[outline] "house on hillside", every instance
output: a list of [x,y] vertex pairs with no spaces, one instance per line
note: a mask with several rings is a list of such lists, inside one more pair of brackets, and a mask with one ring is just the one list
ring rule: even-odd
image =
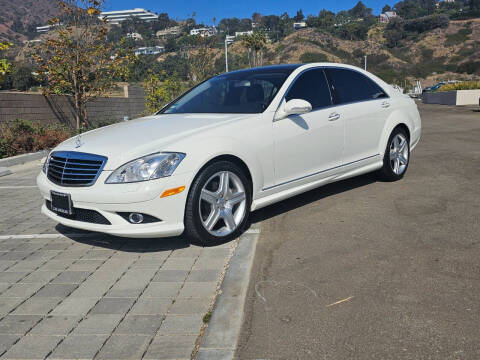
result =
[[133,39],[134,41],[143,40],[143,38],[141,34],[134,32],[130,33],[127,33],[126,37],[129,39]]
[[235,38],[240,37],[246,35],[251,35],[253,34],[253,30],[251,30],[247,31],[235,32]]
[[170,36],[177,36],[181,34],[181,26],[175,26],[162,30],[160,30],[156,32],[156,36],[160,38],[164,38]]
[[306,22],[297,22],[293,23],[293,26],[294,30],[299,30],[307,27],[307,26]]
[[390,22],[391,19],[397,17],[397,15],[395,11],[389,11],[384,13],[383,13],[379,15],[379,22],[382,23],[386,23]]
[[198,28],[190,30],[190,35],[193,36],[199,35],[202,37],[206,37],[215,36],[217,33],[217,29],[213,26],[211,27]]
[[143,47],[135,49],[135,55],[139,56],[140,55],[155,55],[163,53],[165,50],[166,49],[162,46],[154,46],[152,47]]

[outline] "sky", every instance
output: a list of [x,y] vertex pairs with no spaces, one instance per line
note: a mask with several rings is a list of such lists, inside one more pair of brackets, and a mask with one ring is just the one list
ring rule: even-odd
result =
[[[325,1],[311,0],[294,1],[290,0],[182,0],[161,1],[163,0],[106,0],[105,5],[105,11],[122,10],[136,8],[142,8],[159,13],[167,12],[172,19],[184,19],[192,15],[192,12],[196,12],[196,19],[198,23],[212,24],[212,20],[215,16],[217,22],[226,17],[250,18],[254,12],[258,12],[262,14],[271,14],[280,15],[284,12],[290,13],[288,14],[293,17],[298,9],[302,9],[305,16],[312,14],[317,15],[322,8],[336,12],[342,10],[347,10],[353,7],[359,0],[329,0]],[[384,0],[363,0],[365,5],[373,9],[374,14],[380,14],[382,7],[386,4],[392,5],[398,1]]]

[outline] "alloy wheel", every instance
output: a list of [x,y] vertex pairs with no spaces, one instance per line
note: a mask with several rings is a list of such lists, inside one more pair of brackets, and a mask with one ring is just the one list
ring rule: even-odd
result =
[[393,171],[396,175],[402,175],[406,170],[408,164],[409,158],[409,150],[407,138],[402,134],[398,132],[393,139],[390,146],[390,164]]
[[199,200],[199,214],[203,227],[211,234],[215,236],[226,236],[235,231],[242,222],[246,213],[246,207],[247,201],[246,197],[245,186],[237,175],[230,171],[221,171],[216,173],[208,179],[202,188]]

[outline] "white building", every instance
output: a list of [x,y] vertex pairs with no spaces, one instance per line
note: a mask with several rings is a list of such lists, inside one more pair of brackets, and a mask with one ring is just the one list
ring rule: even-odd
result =
[[127,33],[126,37],[130,39],[132,39],[136,41],[141,40],[143,39],[142,35],[138,33],[134,32],[130,33]]
[[235,32],[235,36],[236,38],[239,37],[246,35],[251,35],[253,34],[253,30],[251,30],[249,31]]
[[190,30],[190,35],[193,36],[199,35],[202,37],[206,37],[215,36],[217,33],[217,29],[214,27],[211,27],[207,28],[199,28]]
[[379,22],[382,23],[387,23],[393,18],[397,17],[397,15],[395,11],[390,11],[383,13],[379,15]]
[[140,55],[154,55],[159,54],[164,52],[165,48],[162,46],[154,46],[152,47],[143,47],[135,49],[135,55],[139,56]]
[[132,17],[142,20],[147,21],[158,20],[158,15],[146,10],[142,8],[134,8],[136,9],[115,11],[103,12],[100,14],[99,19],[103,19],[105,18],[108,23],[114,24],[118,24]]
[[181,34],[181,26],[175,26],[162,30],[157,31],[156,36],[160,38],[171,36],[177,36]]
[[294,30],[298,30],[304,28],[308,27],[307,26],[306,22],[296,22],[292,24],[294,25],[293,26]]

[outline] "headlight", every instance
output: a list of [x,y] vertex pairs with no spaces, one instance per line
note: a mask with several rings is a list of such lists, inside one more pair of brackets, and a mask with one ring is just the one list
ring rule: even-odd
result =
[[165,153],[159,153],[146,156],[132,161],[120,167],[116,170],[107,178],[106,182],[107,184],[140,182],[171,176],[186,154],[181,153]]

